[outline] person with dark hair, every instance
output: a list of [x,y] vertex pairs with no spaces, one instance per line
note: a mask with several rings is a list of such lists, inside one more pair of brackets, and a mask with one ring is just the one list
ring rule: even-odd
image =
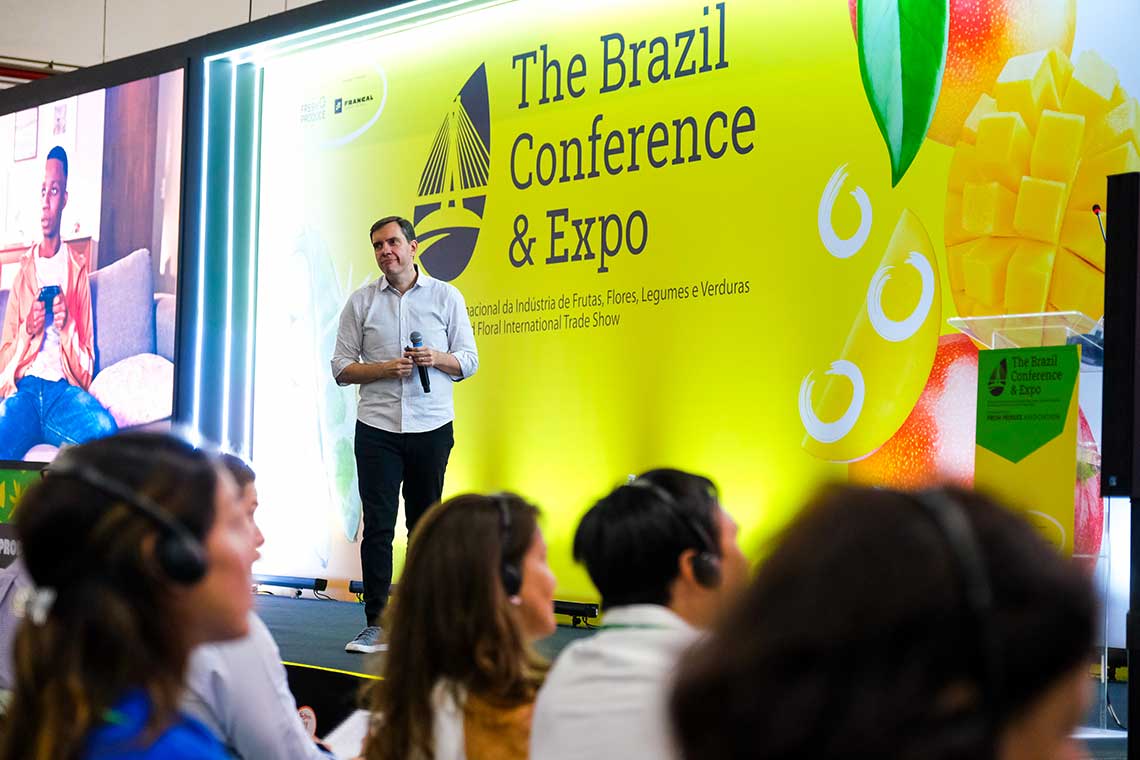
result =
[[[393,215],[376,221],[369,232],[381,277],[355,291],[342,311],[331,368],[338,385],[360,385],[354,448],[363,517],[361,551],[365,628],[345,647],[346,651],[372,653],[383,648],[383,634],[377,622],[389,596],[392,571],[392,546],[402,483],[406,525],[409,537],[422,513],[442,497],[445,470],[453,443],[453,383],[473,376],[479,364],[472,328],[463,297],[453,285],[430,277],[413,259],[419,245],[410,221]],[[421,339],[418,347],[412,335]]]
[[57,146],[48,151],[41,193],[41,239],[20,258],[19,269],[10,292],[0,338],[0,435],[0,460],[21,460],[34,445],[46,443],[57,447],[91,440],[114,433],[118,429],[114,418],[89,392],[94,366],[94,334],[86,255],[61,241],[61,218],[68,199],[68,157],[63,148]]
[[585,566],[600,595],[605,615],[601,632],[569,645],[557,659],[536,702],[531,748],[532,760],[600,760],[636,757],[668,758],[676,756],[668,727],[666,699],[677,659],[724,611],[747,581],[748,563],[738,545],[736,524],[721,506],[714,483],[704,477],[673,469],[657,469],[642,474],[598,501],[582,518],[574,539],[574,558]]
[[[263,621],[252,610],[248,616],[249,634],[239,639],[202,645],[192,652],[187,671],[187,689],[182,702],[183,709],[206,725],[225,745],[234,757],[247,759],[272,758],[279,760],[317,760],[328,757],[309,734],[299,716],[277,645]],[[255,549],[263,544],[264,539],[254,520],[258,499],[254,471],[243,459],[224,452],[219,458],[239,489],[238,501],[253,536]]]
[[835,486],[818,495],[785,530],[738,607],[683,662],[670,709],[685,760],[896,758],[900,760],[1056,760],[1077,755],[1070,735],[1083,716],[1090,696],[1088,661],[1094,634],[1097,605],[1089,577],[1052,547],[1024,520],[982,496],[954,489],[910,493]]
[[526,759],[533,701],[547,666],[530,648],[530,643],[555,631],[553,600],[555,579],[548,565],[536,508],[514,494],[466,495],[452,498],[427,510],[412,539],[397,598],[387,613],[389,649],[381,678],[371,686],[371,709],[376,725],[365,743],[364,760],[522,760]]
[[178,711],[186,664],[191,648],[206,642],[237,638],[247,633],[254,546],[247,520],[236,501],[233,482],[212,457],[170,436],[150,433],[127,433],[67,449],[52,463],[44,479],[27,490],[15,516],[25,564],[34,585],[21,604],[25,619],[15,638],[15,690],[0,739],[0,760],[144,759],[225,758],[224,749],[203,725]]

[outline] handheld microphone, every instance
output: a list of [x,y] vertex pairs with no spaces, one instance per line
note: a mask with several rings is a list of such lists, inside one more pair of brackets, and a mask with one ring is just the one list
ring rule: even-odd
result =
[[[427,372],[427,368],[422,366],[418,366],[418,372],[422,388],[425,393],[431,393],[430,380]],[[423,343],[422,333],[416,331],[412,331],[409,337],[412,343],[412,348],[423,348]]]

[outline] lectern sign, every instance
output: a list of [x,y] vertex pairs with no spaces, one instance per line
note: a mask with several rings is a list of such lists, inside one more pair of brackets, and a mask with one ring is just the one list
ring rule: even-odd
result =
[[982,351],[979,355],[977,416],[976,485],[1002,497],[1009,503],[1022,508],[1060,550],[1071,553],[1074,518],[1074,484],[1076,462],[1077,394],[1080,360],[1077,346],[1063,346]]
[[1042,348],[983,351],[979,357],[979,384],[977,444],[1013,462],[1020,461],[1063,432],[1079,370],[1079,359],[1076,346],[1059,346]]

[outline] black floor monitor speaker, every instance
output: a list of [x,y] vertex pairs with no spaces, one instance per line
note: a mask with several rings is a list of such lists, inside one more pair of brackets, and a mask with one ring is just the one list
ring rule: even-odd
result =
[[1140,397],[1137,386],[1139,353],[1137,349],[1140,291],[1140,172],[1109,176],[1106,209],[1107,229],[1105,282],[1103,406],[1102,433],[1102,495],[1133,497],[1135,487],[1140,487],[1140,459],[1137,455],[1135,430],[1140,429]]

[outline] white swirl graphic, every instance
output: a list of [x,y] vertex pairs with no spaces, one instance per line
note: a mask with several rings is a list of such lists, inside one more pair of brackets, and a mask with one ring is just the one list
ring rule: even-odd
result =
[[848,164],[843,164],[832,175],[824,190],[819,203],[817,221],[819,235],[824,246],[832,256],[841,259],[849,258],[859,251],[867,241],[872,225],[872,209],[867,193],[859,186],[850,192],[859,207],[861,215],[859,227],[853,237],[842,239],[836,234],[831,221],[832,211],[843,184],[847,178],[846,168]]
[[935,289],[935,273],[927,258],[920,253],[911,251],[905,262],[918,271],[921,278],[922,288],[920,298],[913,311],[904,319],[900,321],[892,320],[885,315],[882,308],[882,294],[894,266],[882,266],[872,278],[867,295],[867,303],[868,315],[873,327],[880,337],[890,342],[900,342],[909,339],[920,329],[929,314],[934,301]]
[[851,432],[858,420],[863,408],[865,399],[865,385],[863,376],[858,366],[848,360],[836,360],[824,374],[846,377],[853,385],[852,399],[847,409],[839,419],[829,423],[822,422],[815,414],[811,399],[814,385],[811,371],[804,379],[800,386],[799,399],[799,411],[802,422],[807,432],[813,439],[826,444],[837,442]]

